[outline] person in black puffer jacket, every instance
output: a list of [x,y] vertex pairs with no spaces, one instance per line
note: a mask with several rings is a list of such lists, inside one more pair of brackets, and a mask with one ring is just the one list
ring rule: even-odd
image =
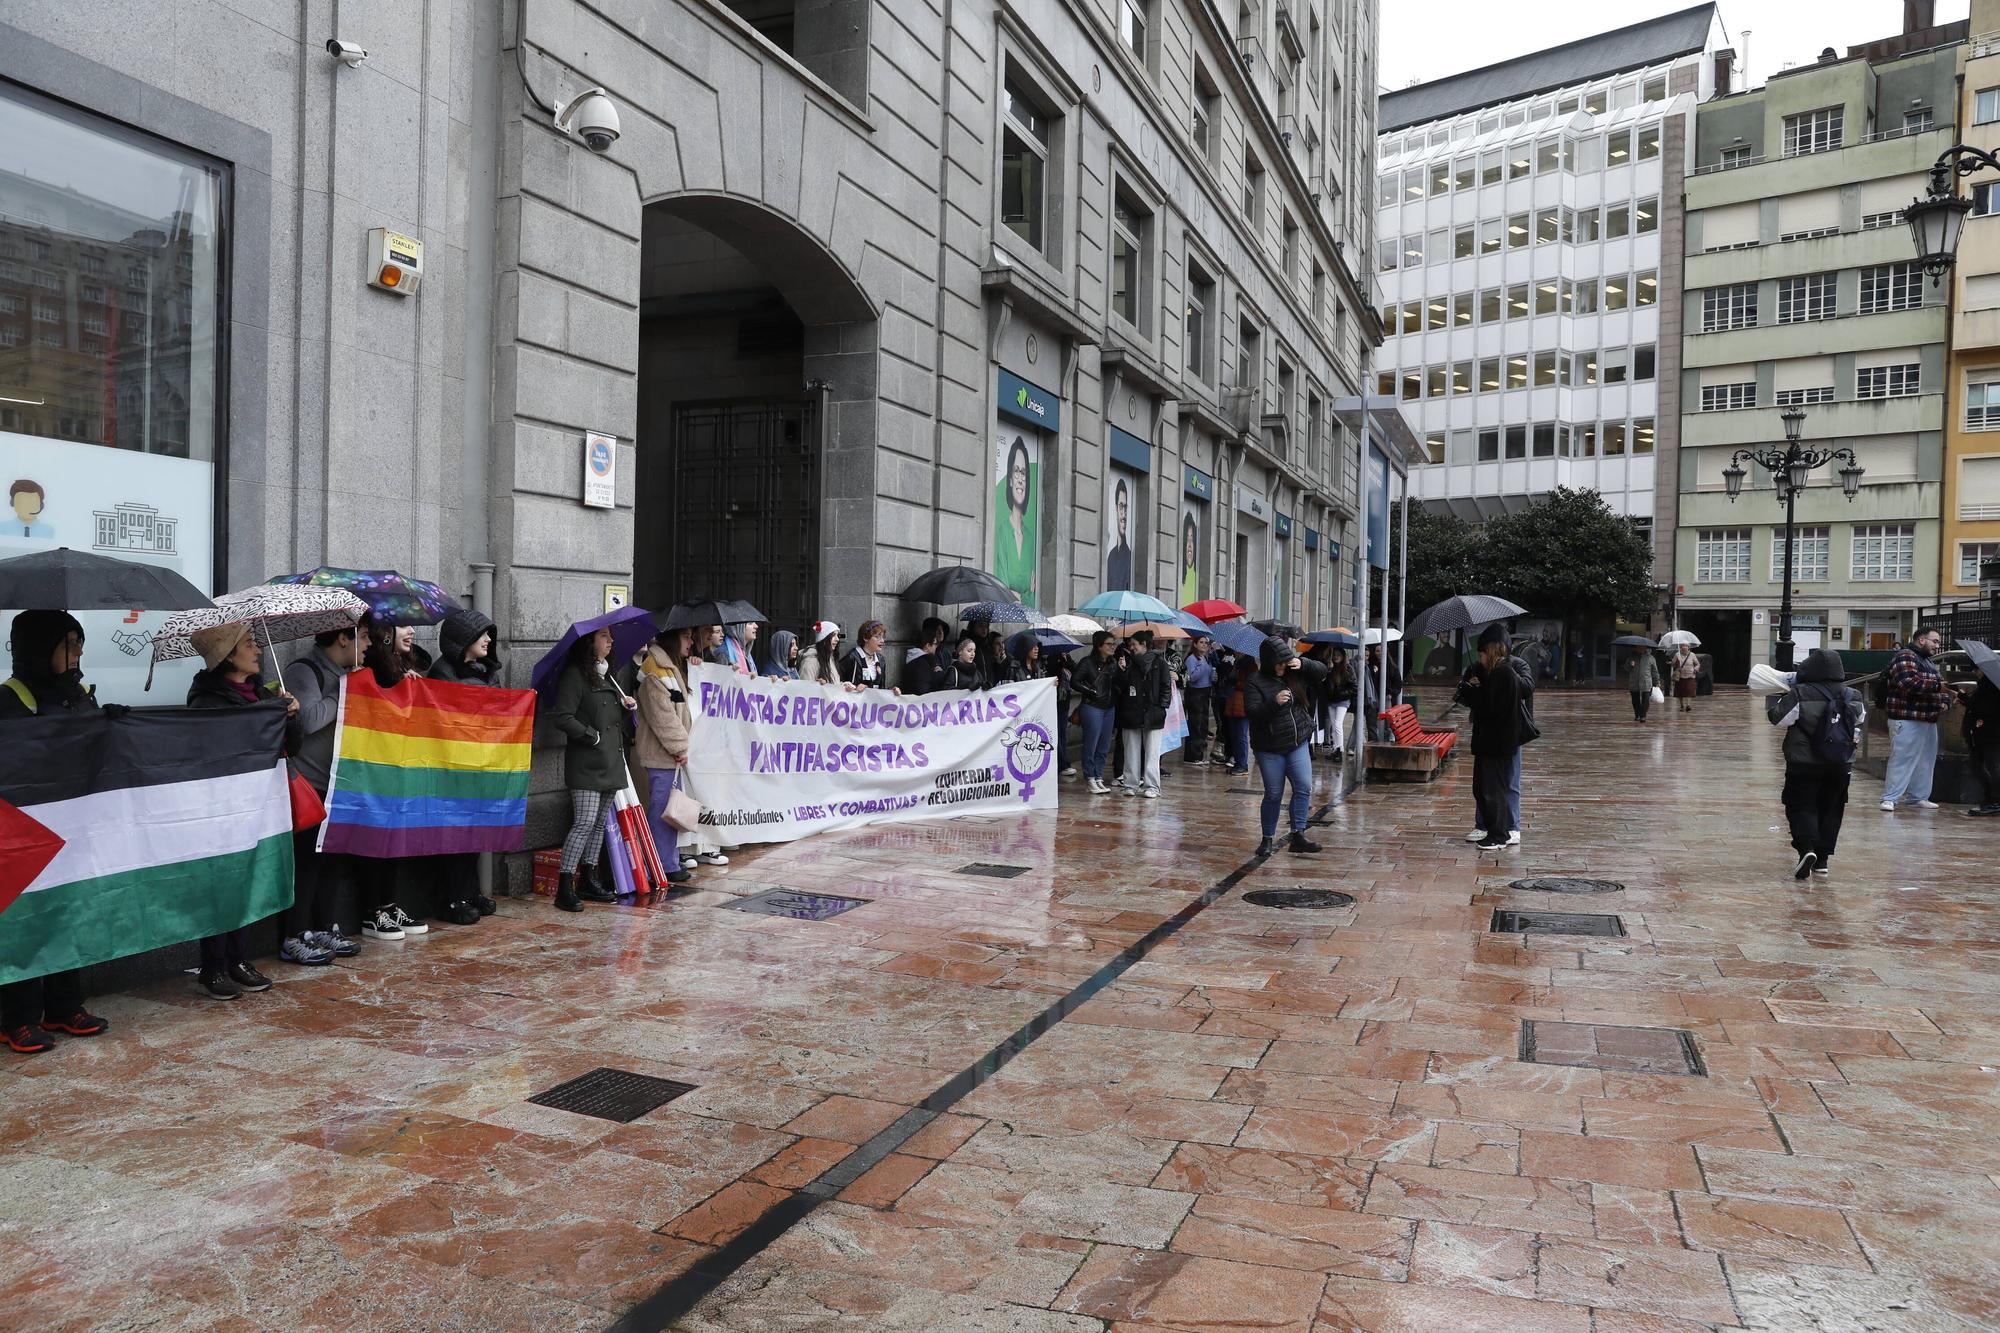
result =
[[[1786,770],[1781,796],[1786,811],[1792,846],[1798,857],[1793,878],[1804,881],[1812,874],[1828,875],[1844,817],[1851,777],[1852,740],[1861,736],[1867,715],[1861,693],[1845,684],[1845,667],[1837,650],[1817,647],[1799,666],[1792,688],[1766,702],[1768,720],[1786,729],[1782,747]],[[1837,704],[1845,719],[1849,743],[1844,750],[1825,729]]]
[[1152,651],[1153,633],[1141,629],[1127,639],[1129,649],[1117,702],[1117,720],[1122,738],[1124,763],[1120,783],[1128,791],[1149,799],[1157,798],[1161,787],[1160,759],[1166,715],[1172,700],[1172,676],[1164,656]]
[[[483,687],[498,687],[504,667],[497,655],[497,628],[492,618],[475,609],[465,608],[451,614],[440,626],[438,656],[427,673],[432,680]],[[479,891],[479,853],[461,853],[433,858],[434,875],[446,900],[443,917],[459,925],[471,925],[497,911],[497,902]]]
[[1305,835],[1313,779],[1310,746],[1315,727],[1314,691],[1324,685],[1328,673],[1324,663],[1299,658],[1291,643],[1279,638],[1268,638],[1260,649],[1260,670],[1249,678],[1244,687],[1244,711],[1250,725],[1251,745],[1265,788],[1260,812],[1262,836],[1257,855],[1266,856],[1272,853],[1285,784],[1290,781],[1290,851],[1310,854],[1323,849]]
[[1114,656],[1115,638],[1110,632],[1100,630],[1093,634],[1090,652],[1073,668],[1071,689],[1078,702],[1082,736],[1082,772],[1092,794],[1108,794],[1110,789],[1102,779],[1116,725],[1116,709],[1119,693],[1120,667]]

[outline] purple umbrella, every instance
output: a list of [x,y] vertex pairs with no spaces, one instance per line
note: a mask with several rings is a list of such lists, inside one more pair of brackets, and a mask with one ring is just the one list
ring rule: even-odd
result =
[[658,634],[659,630],[651,614],[640,607],[628,606],[592,619],[572,624],[557,643],[536,664],[531,674],[531,686],[539,693],[546,694],[557,682],[575,644],[602,629],[611,629],[613,637],[611,659],[613,663],[632,657]]

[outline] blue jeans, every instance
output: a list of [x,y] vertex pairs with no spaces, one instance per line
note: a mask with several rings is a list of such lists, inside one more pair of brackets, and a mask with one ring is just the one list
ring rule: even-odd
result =
[[1082,771],[1085,778],[1101,780],[1115,730],[1115,709],[1084,704],[1080,708],[1083,747]]
[[1312,783],[1312,774],[1309,742],[1287,752],[1259,751],[1254,755],[1265,787],[1260,811],[1263,837],[1275,837],[1282,795],[1287,779],[1290,784],[1290,820],[1292,832],[1303,832],[1307,826]]
[[1507,805],[1510,822],[1507,832],[1519,831],[1521,827],[1521,812],[1522,750],[1517,748],[1514,752],[1509,763],[1507,778]]
[[1241,770],[1250,766],[1249,722],[1247,718],[1225,717],[1226,731],[1226,753],[1230,766]]
[[1885,772],[1884,801],[1913,803],[1928,800],[1931,794],[1939,742],[1938,723],[1891,718],[1888,723],[1893,748]]

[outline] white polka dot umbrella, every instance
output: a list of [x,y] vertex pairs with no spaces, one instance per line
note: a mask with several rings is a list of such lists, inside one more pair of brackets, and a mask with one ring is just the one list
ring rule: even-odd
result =
[[288,642],[355,625],[368,608],[364,600],[342,588],[294,585],[260,585],[216,598],[213,606],[186,610],[170,616],[153,637],[152,664],[199,655],[190,640],[194,633],[226,623],[244,623],[267,649],[276,642]]

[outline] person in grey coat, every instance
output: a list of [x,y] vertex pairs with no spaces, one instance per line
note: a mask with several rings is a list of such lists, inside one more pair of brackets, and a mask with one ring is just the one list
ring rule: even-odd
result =
[[1658,664],[1650,649],[1638,649],[1628,671],[1627,682],[1636,722],[1642,723],[1646,721],[1653,691],[1661,686],[1661,677]]
[[[634,702],[609,679],[610,629],[601,629],[575,644],[557,685],[547,720],[567,737],[564,759],[565,784],[572,798],[573,824],[563,844],[554,904],[560,911],[582,911],[582,901],[615,902],[616,894],[603,878],[600,858],[605,838],[604,809],[611,794],[627,786],[626,748],[632,736]],[[579,865],[586,870],[586,884],[580,891],[575,884]]]
[[[343,923],[360,919],[352,900],[366,868],[349,854],[317,851],[318,826],[294,834],[295,902],[283,913],[280,959],[300,966],[321,966],[360,953],[361,941],[344,933]],[[360,625],[319,633],[310,652],[283,668],[283,687],[296,699],[303,739],[290,765],[325,800],[335,744],[342,677],[357,668],[368,645],[368,630]]]
[[1836,649],[1813,648],[1800,666],[1791,689],[1767,699],[1767,713],[1772,723],[1786,729],[1783,743],[1785,778],[1782,793],[1794,851],[1799,855],[1793,877],[1803,881],[1809,874],[1828,875],[1847,805],[1854,743],[1866,721],[1863,696],[1844,682],[1844,665]]

